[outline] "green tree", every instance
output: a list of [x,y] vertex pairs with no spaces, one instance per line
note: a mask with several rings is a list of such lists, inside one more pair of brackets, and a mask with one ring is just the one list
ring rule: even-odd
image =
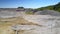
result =
[[25,7],[18,7],[18,9],[23,9]]
[[54,6],[54,10],[56,10],[60,12],[60,2]]
[[35,10],[47,10],[45,9],[51,10],[55,10],[60,12],[60,1],[58,4],[49,6],[38,8]]

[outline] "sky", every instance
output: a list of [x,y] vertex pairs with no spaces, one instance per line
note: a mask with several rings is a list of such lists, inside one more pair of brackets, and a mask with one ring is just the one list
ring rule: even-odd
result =
[[19,7],[32,8],[36,8],[43,7],[51,5],[54,5],[58,3],[59,1],[60,3],[60,0],[0,0],[0,8],[15,8]]

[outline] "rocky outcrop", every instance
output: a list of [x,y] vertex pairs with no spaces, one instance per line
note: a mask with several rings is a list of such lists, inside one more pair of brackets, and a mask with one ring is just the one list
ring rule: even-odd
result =
[[52,10],[42,10],[44,11],[39,11],[35,12],[35,15],[47,15],[56,16],[60,16],[60,12],[59,12]]
[[[34,33],[38,34],[59,34],[60,32],[60,28],[59,30],[60,26],[59,23],[60,25],[60,17],[56,16],[46,15],[25,15],[23,18],[28,21],[39,25],[42,25],[43,28],[38,29],[38,27],[36,28],[40,31],[36,31],[34,29]],[[41,29],[42,30],[40,30],[40,29]],[[39,32],[40,32],[41,33],[39,33]],[[44,33],[42,33],[42,32],[43,32]]]

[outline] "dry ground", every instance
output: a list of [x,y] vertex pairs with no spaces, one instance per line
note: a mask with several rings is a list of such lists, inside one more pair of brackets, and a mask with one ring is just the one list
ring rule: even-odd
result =
[[31,23],[33,22],[29,22],[24,19],[20,17],[14,17],[12,18],[3,18],[5,19],[1,18],[0,19],[0,34],[14,34],[13,30],[10,28],[10,26],[18,24],[25,25],[38,25],[36,24]]

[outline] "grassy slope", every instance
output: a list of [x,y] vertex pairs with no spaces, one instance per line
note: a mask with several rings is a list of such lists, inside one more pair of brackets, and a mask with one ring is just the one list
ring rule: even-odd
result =
[[54,10],[60,12],[60,2],[54,5],[43,7],[35,9],[37,10],[48,10],[46,9],[50,10]]

